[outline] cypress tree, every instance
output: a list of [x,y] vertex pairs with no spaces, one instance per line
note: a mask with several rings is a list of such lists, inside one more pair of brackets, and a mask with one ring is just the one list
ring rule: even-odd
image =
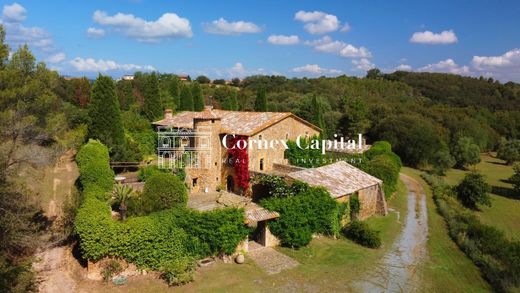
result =
[[180,99],[179,80],[176,76],[172,76],[169,82],[169,85],[168,90],[170,95],[173,99],[176,109],[180,109]]
[[143,111],[145,115],[150,121],[156,119],[162,115],[162,107],[160,101],[159,88],[157,74],[153,73],[147,77],[145,82],[144,95],[144,104]]
[[204,108],[204,100],[202,90],[198,82],[194,82],[192,88],[192,93],[194,104],[194,110],[197,111],[202,111]]
[[125,142],[124,131],[121,120],[120,108],[116,93],[114,82],[111,77],[107,76],[99,75],[93,85],[91,97],[91,102],[89,105],[89,109],[90,123],[88,128],[90,138],[99,139],[102,143],[106,145],[111,149],[119,149],[124,148]]
[[183,111],[193,111],[194,109],[194,103],[193,99],[192,92],[189,85],[184,85],[181,92],[180,99],[180,110]]
[[313,96],[311,101],[311,105],[312,121],[314,124],[322,129],[322,131],[321,135],[326,138],[325,129],[325,125],[324,121],[322,105],[321,104],[316,96]]
[[267,100],[265,88],[261,87],[257,92],[256,100],[255,101],[254,110],[258,112],[266,112],[267,110]]

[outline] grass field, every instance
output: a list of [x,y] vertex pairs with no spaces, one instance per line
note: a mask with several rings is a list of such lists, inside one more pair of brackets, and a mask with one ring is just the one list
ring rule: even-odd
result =
[[[477,213],[483,223],[495,226],[506,233],[510,237],[516,240],[520,240],[520,197],[515,197],[511,184],[505,181],[513,174],[512,166],[508,166],[501,160],[493,157],[487,154],[482,154],[480,163],[476,165],[476,170],[486,176],[486,180],[492,187],[491,199],[492,203],[492,207],[481,206],[481,211]],[[445,179],[448,183],[454,185],[458,183],[469,171],[465,171],[456,169],[452,169],[446,173]]]
[[431,191],[428,185],[420,177],[420,171],[409,168],[403,168],[402,172],[415,178],[422,184],[427,196],[429,236],[428,243],[429,258],[422,269],[422,273],[425,292],[489,292],[491,289],[488,284],[482,277],[479,270],[473,263],[458,247],[450,238],[444,220],[436,211],[435,203],[433,201]]
[[[248,258],[244,265],[226,264],[219,262],[198,270],[193,283],[180,287],[169,287],[161,280],[147,276],[130,279],[127,285],[119,287],[92,282],[81,281],[80,288],[88,288],[90,292],[150,292],[165,291],[202,292],[229,292],[298,291],[343,292],[352,291],[351,284],[362,277],[365,271],[373,267],[391,247],[402,227],[402,223],[398,219],[398,212],[392,212],[386,217],[373,217],[367,221],[371,227],[381,232],[383,247],[375,250],[362,247],[346,239],[340,239],[336,240],[325,237],[314,239],[309,246],[296,250],[285,248],[276,248],[283,253],[295,259],[300,263],[299,267],[273,275],[267,275]],[[389,206],[400,213],[400,217],[404,218],[406,211],[406,187],[400,182],[398,192],[389,202]]]

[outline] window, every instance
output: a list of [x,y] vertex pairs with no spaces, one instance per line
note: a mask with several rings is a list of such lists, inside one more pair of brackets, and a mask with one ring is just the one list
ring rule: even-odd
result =
[[308,131],[305,131],[305,139],[308,139],[309,138],[309,134]]
[[192,181],[192,186],[194,187],[198,186],[197,185],[198,178],[193,178]]
[[286,133],[285,135],[285,139],[288,140],[289,138],[289,133]]
[[264,169],[264,159],[263,158],[259,160],[261,161],[259,162],[260,166],[259,167],[262,172]]
[[262,140],[262,135],[259,135],[258,138],[260,140]]

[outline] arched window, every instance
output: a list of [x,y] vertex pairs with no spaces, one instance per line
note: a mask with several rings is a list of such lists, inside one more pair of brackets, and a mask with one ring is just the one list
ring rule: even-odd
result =
[[264,158],[260,159],[259,165],[260,163],[259,167],[262,172],[264,169],[264,159],[262,159]]

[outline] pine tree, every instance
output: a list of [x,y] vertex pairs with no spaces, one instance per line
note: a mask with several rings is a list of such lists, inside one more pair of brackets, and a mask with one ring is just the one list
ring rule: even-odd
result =
[[168,90],[170,95],[173,99],[176,109],[180,109],[180,93],[179,86],[180,88],[180,83],[179,79],[175,76],[172,76],[169,82],[169,85]]
[[194,109],[194,103],[191,89],[189,85],[184,85],[181,92],[180,99],[180,109],[178,110],[185,111],[193,111]]
[[114,83],[111,77],[99,75],[93,85],[91,99],[89,106],[90,123],[88,128],[90,138],[98,139],[107,146],[112,149],[119,149],[123,148],[125,144],[124,131],[121,120],[120,108],[115,89]]
[[153,73],[147,77],[145,82],[144,95],[144,104],[143,111],[145,116],[150,120],[154,120],[162,115],[162,107],[160,101],[159,88],[157,74]]
[[322,131],[321,135],[326,138],[325,130],[325,126],[323,114],[322,106],[320,102],[316,96],[313,96],[311,101],[312,121],[314,124],[322,129]]
[[198,82],[194,82],[192,88],[192,94],[194,105],[194,110],[197,111],[202,111],[204,108],[204,99],[203,95],[202,90]]
[[267,110],[267,100],[265,88],[261,87],[257,92],[256,100],[255,101],[254,110],[258,112],[266,112]]

